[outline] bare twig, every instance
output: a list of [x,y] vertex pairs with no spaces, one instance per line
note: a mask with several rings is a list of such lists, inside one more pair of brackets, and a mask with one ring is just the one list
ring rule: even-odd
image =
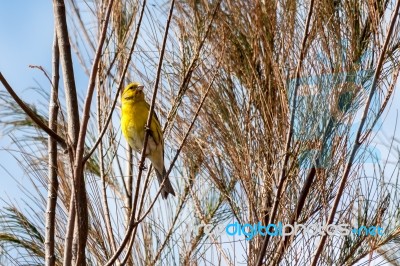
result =
[[[116,249],[115,240],[112,227],[110,214],[108,205],[106,185],[106,176],[104,168],[104,162],[103,145],[102,140],[99,145],[99,154],[100,177],[102,181],[102,201],[106,228],[107,236],[109,243],[110,243],[112,252],[115,252]],[[98,129],[99,133],[102,129],[101,118],[101,101],[100,86],[98,86],[97,101],[98,125]]]
[[[73,158],[77,142],[79,131],[79,115],[78,102],[75,83],[72,58],[71,53],[69,36],[66,18],[66,13],[64,0],[53,0],[53,8],[57,38],[60,54],[60,62],[62,71],[66,101],[68,132],[67,142],[71,144],[71,148],[68,149],[68,154],[71,164],[71,169],[73,169]],[[71,265],[72,261],[72,247],[73,241],[72,237],[75,226],[74,227],[76,213],[73,205],[70,205],[69,215],[67,225],[67,234],[65,239],[64,254],[63,262],[65,266]],[[76,203],[75,197],[76,193],[72,192],[70,202],[72,203]],[[74,180],[75,176],[72,176],[72,180]]]
[[[39,65],[29,65],[30,68],[37,69],[43,72],[43,73],[50,83],[52,87],[53,85],[54,87],[52,79],[49,76],[49,75],[43,67]],[[53,46],[54,48],[54,45]]]
[[72,7],[72,10],[76,17],[78,21],[79,26],[82,32],[87,43],[91,49],[92,52],[96,51],[95,50],[95,46],[92,41],[85,26],[81,16],[80,13],[80,12],[76,4],[75,0],[69,0]]
[[66,143],[64,139],[60,136],[53,130],[48,127],[41,119],[37,117],[35,113],[25,104],[23,100],[21,100],[12,88],[4,77],[0,71],[0,80],[8,92],[19,106],[23,109],[26,114],[36,123],[38,127],[45,131],[48,135],[55,139],[63,148],[67,148]]
[[[48,167],[48,194],[46,216],[45,264],[48,266],[55,266],[55,255],[54,251],[55,239],[55,226],[56,208],[58,188],[57,165],[57,144],[56,140],[49,136],[48,143],[49,166]],[[59,67],[59,52],[56,32],[54,33],[53,52],[52,76],[51,89],[51,95],[49,107],[49,128],[56,132],[57,130],[58,102]]]
[[[75,203],[75,199],[74,190],[72,190],[69,204],[68,219],[65,236],[64,245],[64,250],[63,265],[66,266],[71,265],[72,261],[72,252],[73,236],[75,225],[76,214]],[[70,158],[71,164],[73,163],[73,158]]]
[[[132,205],[133,177],[133,151],[128,142],[126,143],[127,147],[127,164],[126,181],[124,177],[122,181],[123,181],[126,193],[125,198],[125,228],[128,228],[129,224],[129,221],[132,210]],[[127,252],[126,258],[122,260],[122,265],[132,265],[132,256],[131,252]],[[131,259],[128,261],[129,257]],[[151,172],[149,171],[148,175]],[[137,227],[135,227],[136,231]]]

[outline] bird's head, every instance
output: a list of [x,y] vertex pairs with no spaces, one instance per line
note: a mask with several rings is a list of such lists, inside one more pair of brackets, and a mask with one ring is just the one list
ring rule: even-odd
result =
[[139,83],[135,82],[131,83],[125,87],[122,93],[122,103],[126,103],[128,102],[133,103],[141,101],[145,100],[144,99],[144,94],[143,90],[144,86]]

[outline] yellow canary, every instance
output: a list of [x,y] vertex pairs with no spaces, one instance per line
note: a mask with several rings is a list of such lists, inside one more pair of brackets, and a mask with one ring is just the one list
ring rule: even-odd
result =
[[[144,94],[143,90],[144,86],[135,82],[126,86],[122,93],[122,108],[121,123],[122,133],[133,150],[140,152],[142,152],[145,134],[145,128],[150,108],[149,104],[145,100]],[[164,164],[164,145],[163,136],[160,123],[155,113],[153,113],[150,128],[149,136],[146,148],[145,156],[150,159],[155,169],[158,181],[160,184],[163,182],[166,172]],[[175,196],[175,193],[168,177],[164,182],[161,192],[162,197],[166,199],[169,193]]]

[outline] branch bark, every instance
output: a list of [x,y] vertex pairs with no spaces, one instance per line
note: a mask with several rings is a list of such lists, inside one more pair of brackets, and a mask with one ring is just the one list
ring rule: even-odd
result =
[[[55,241],[55,217],[57,198],[58,189],[57,164],[57,141],[51,136],[48,137],[48,154],[49,158],[48,173],[48,194],[46,214],[46,224],[45,247],[45,266],[55,266],[55,260],[54,247]],[[53,53],[52,58],[53,58],[52,71],[52,82],[51,95],[49,107],[49,128],[55,132],[57,131],[58,101],[59,70],[59,51],[56,31],[54,34]]]
[[[71,53],[71,47],[70,45],[64,0],[53,0],[53,4],[55,23],[57,38],[60,54],[60,61],[62,69],[66,102],[68,130],[67,142],[72,147],[68,150],[70,160],[74,155],[79,132],[79,113],[78,102],[75,83],[73,65]],[[70,205],[69,216],[67,224],[67,234],[65,239],[64,258],[64,265],[71,265],[72,261],[72,235],[76,229],[74,225],[76,217],[76,210],[74,209],[76,204],[76,192],[71,192],[71,203],[75,203]],[[72,178],[73,182],[73,190],[77,185],[75,181],[76,176],[73,174]],[[70,168],[74,168],[72,164]]]
[[74,74],[68,30],[66,16],[64,0],[53,0],[54,15],[55,19],[55,24],[57,33],[57,37],[60,54],[60,61],[62,68],[62,73],[63,77],[66,102],[68,125],[68,135],[70,139],[68,139],[73,145],[73,147],[76,147],[77,140],[79,132],[79,115],[78,102],[75,84]]

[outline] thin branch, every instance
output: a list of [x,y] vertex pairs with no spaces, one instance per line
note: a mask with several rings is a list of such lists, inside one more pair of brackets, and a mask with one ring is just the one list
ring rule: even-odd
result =
[[[127,147],[127,170],[126,175],[127,173],[126,179],[125,181],[125,176],[122,181],[123,181],[125,189],[125,222],[125,227],[128,228],[130,215],[132,211],[132,202],[133,180],[133,151],[128,142],[126,143]],[[131,252],[128,252],[126,256],[122,262],[122,265],[132,265],[133,259],[132,261],[132,256]],[[130,257],[130,259],[128,263],[127,262]],[[149,175],[150,171],[150,169],[148,173]],[[137,227],[135,227],[136,231]]]
[[28,116],[36,123],[38,127],[45,131],[48,135],[55,139],[64,149],[67,148],[66,141],[53,130],[48,127],[39,117],[37,117],[35,113],[26,105],[22,99],[20,99],[4,77],[0,71],[0,80],[8,92],[15,101]]
[[78,8],[75,2],[75,0],[69,0],[70,3],[72,7],[72,10],[75,16],[77,17],[78,23],[82,33],[83,33],[84,37],[92,51],[93,53],[95,50],[95,46],[89,36],[88,31],[85,26],[82,19],[81,15],[80,15],[81,13]]
[[[43,67],[39,65],[29,65],[30,68],[37,69],[43,72],[43,73],[50,83],[52,87],[53,85],[54,87],[52,79],[49,76],[49,75]],[[54,48],[54,43],[53,46]]]
[[[99,167],[100,165],[100,176],[102,183],[102,201],[104,214],[104,218],[106,227],[106,231],[108,240],[111,246],[112,252],[115,252],[116,248],[115,240],[112,227],[107,197],[106,180],[106,175],[104,169],[104,163],[103,144],[104,143],[100,142]],[[98,87],[97,100],[98,131],[100,132],[102,130],[101,117],[101,102],[100,87]]]
[[[400,0],[398,0],[396,4],[395,8],[392,14],[391,20],[385,42],[382,48],[377,66],[374,75],[369,95],[365,105],[362,117],[356,135],[349,159],[346,164],[344,172],[335,198],[326,224],[331,224],[333,221],[342,195],[355,157],[357,151],[361,144],[360,141],[363,127],[367,119],[369,108],[376,90],[378,81],[382,68],[385,57],[385,53],[389,44],[393,30],[397,20],[398,14],[400,7]],[[311,264],[311,266],[315,266],[316,265],[323,250],[326,242],[327,235],[322,235]]]
[[[55,238],[55,220],[58,188],[57,165],[57,144],[56,140],[49,136],[48,141],[48,154],[49,158],[48,173],[48,194],[46,214],[45,255],[45,266],[54,266],[56,257],[54,252]],[[53,51],[52,78],[51,95],[49,107],[49,128],[52,130],[57,131],[57,119],[59,106],[58,105],[59,68],[59,51],[56,30],[54,34]]]
[[392,82],[389,87],[388,89],[385,97],[374,120],[371,124],[370,128],[366,131],[363,137],[360,141],[360,143],[363,143],[368,137],[372,131],[372,130],[378,121],[386,107],[395,89],[398,79],[399,74],[400,72],[400,68],[398,67],[396,71],[393,72],[392,78]]
[[[73,237],[75,226],[76,213],[75,204],[75,193],[73,189],[71,189],[70,192],[68,218],[65,236],[64,243],[64,249],[63,266],[68,266],[72,264],[72,253]],[[73,166],[74,158],[73,151],[71,146],[69,146],[69,149],[67,154],[69,162],[71,166],[69,170],[70,171],[70,175],[72,178],[74,173],[72,167]]]

